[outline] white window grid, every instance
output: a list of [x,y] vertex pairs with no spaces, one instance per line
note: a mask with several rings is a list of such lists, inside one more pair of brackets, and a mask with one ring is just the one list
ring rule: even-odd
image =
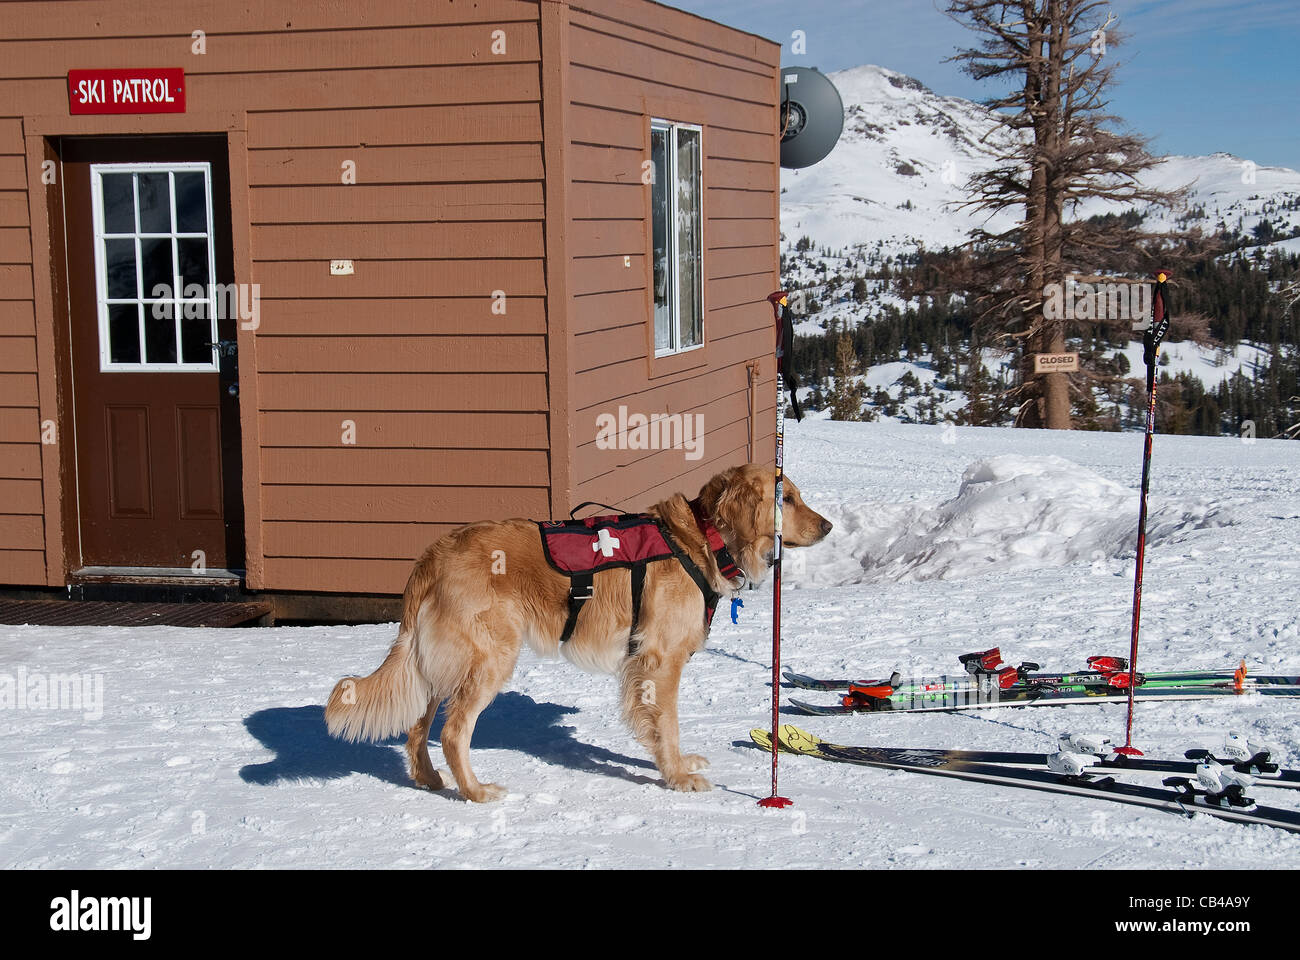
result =
[[[100,364],[100,372],[212,372],[220,370],[217,348],[217,320],[214,224],[212,197],[211,166],[208,162],[173,162],[169,163],[107,163],[90,165],[91,178]],[[168,232],[142,232],[139,209],[139,182],[132,176],[132,212],[135,230],[131,233],[108,233],[105,228],[102,178],[104,174],[164,173],[168,174],[169,198],[172,230]],[[179,274],[171,276],[171,298],[144,296],[141,240],[170,238],[173,269],[179,264],[177,239],[206,239],[209,280],[206,297],[200,300],[184,297]],[[204,232],[177,232],[175,173],[200,172],[204,175],[205,206],[208,230]],[[107,271],[106,242],[110,239],[134,239],[137,294],[136,298],[108,298],[107,293]],[[171,302],[177,361],[169,363],[148,362],[144,322],[148,302]],[[110,348],[109,309],[111,304],[142,304],[137,311],[141,362],[112,362]],[[182,320],[184,306],[207,303],[209,326],[210,360],[203,362],[183,362]]]
[[[699,156],[700,212],[701,232],[700,255],[703,260],[703,204],[704,200],[703,167],[704,148],[702,125],[651,118],[651,131],[663,131],[667,133],[666,160],[669,169],[663,172],[667,179],[668,189],[668,234],[671,238],[669,308],[670,317],[669,330],[670,346],[656,349],[655,356],[660,357],[684,353],[704,347],[703,329],[699,343],[681,346],[680,301],[680,275],[676,247],[675,227],[678,215],[677,176],[677,130],[692,130],[699,134]],[[703,324],[703,290],[704,270],[701,262],[700,277],[701,281],[696,306]],[[655,177],[661,173],[655,170]]]

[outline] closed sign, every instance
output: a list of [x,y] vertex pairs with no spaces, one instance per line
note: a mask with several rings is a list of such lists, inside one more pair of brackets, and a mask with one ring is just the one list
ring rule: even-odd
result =
[[185,77],[183,68],[162,68],[158,69],[116,69],[70,70],[68,74],[69,107],[71,115],[185,113]]
[[1072,353],[1050,354],[1035,354],[1035,373],[1064,372],[1076,372],[1079,368],[1079,356],[1077,352]]

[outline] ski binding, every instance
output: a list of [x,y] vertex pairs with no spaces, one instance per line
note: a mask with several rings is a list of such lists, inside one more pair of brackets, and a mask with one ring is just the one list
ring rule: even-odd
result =
[[1218,792],[1200,789],[1185,777],[1170,777],[1163,780],[1163,784],[1179,791],[1180,800],[1190,800],[1194,805],[1223,808],[1230,808],[1248,811],[1256,808],[1256,802],[1244,793],[1244,787],[1239,783],[1225,783],[1223,789]]
[[1071,752],[1087,754],[1102,755],[1110,752],[1111,739],[1107,736],[1097,733],[1064,733],[1059,737],[1060,751],[1065,752]]
[[1088,769],[1099,761],[1093,753],[1076,752],[1063,750],[1047,756],[1047,765],[1050,772],[1067,777],[1074,778],[1086,777],[1092,772]]

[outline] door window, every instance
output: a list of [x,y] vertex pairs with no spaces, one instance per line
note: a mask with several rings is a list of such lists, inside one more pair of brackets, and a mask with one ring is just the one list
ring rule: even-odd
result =
[[209,372],[217,370],[216,301],[211,176],[209,163],[166,164],[91,164],[100,358],[102,372]]

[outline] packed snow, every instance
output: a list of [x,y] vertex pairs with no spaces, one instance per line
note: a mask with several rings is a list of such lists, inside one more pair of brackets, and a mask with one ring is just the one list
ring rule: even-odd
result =
[[[497,867],[632,868],[1295,867],[1300,835],[1078,798],[788,757],[780,763],[781,791],[795,802],[785,811],[758,808],[769,787],[769,759],[747,737],[770,718],[771,582],[745,595],[736,626],[720,608],[708,648],[687,667],[680,696],[683,749],[711,757],[712,793],[674,794],[618,719],[615,681],[524,652],[512,681],[479,721],[471,756],[481,779],[505,783],[512,792],[499,804],[469,805],[452,790],[430,794],[407,781],[401,737],[379,744],[346,744],[326,735],[321,705],[336,679],[376,668],[394,638],[394,625],[253,629],[0,627],[0,682],[22,676],[32,691],[58,673],[86,680],[84,703],[0,709],[0,865],[7,867]],[[1049,670],[1080,667],[1090,654],[1127,654],[1142,439],[1133,435],[809,421],[787,424],[786,466],[807,500],[837,524],[827,542],[789,554],[783,609],[783,664],[800,672],[871,677],[891,672],[955,673],[960,653],[1000,645],[1007,662],[1036,661]],[[1158,436],[1155,442],[1140,668],[1232,669],[1243,658],[1253,673],[1300,672],[1300,476],[1296,445],[1281,441]],[[1123,735],[1123,703],[949,714],[787,718],[831,741],[892,746],[1048,751],[1063,730]],[[1287,747],[1289,766],[1299,765],[1300,700],[1244,696],[1192,703],[1138,703],[1135,740],[1149,756],[1178,757],[1189,747],[1214,747],[1231,730]],[[1259,788],[1256,800],[1300,810],[1296,791]]]

